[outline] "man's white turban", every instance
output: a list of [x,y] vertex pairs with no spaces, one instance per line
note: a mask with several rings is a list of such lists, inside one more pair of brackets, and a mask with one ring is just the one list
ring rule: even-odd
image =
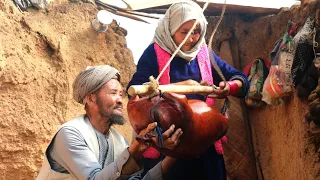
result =
[[118,70],[108,65],[104,65],[100,66],[89,66],[77,76],[73,83],[73,98],[78,102],[82,104],[86,104],[84,100],[87,95],[93,93],[102,87],[103,87],[103,85],[116,76],[119,81],[120,79],[120,74]]

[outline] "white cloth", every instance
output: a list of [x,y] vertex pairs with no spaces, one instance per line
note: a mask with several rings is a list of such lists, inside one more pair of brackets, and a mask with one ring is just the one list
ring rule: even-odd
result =
[[179,50],[177,55],[188,61],[190,61],[194,59],[198,53],[202,45],[205,41],[204,37],[206,33],[207,26],[207,22],[205,17],[200,6],[196,3],[192,1],[187,1],[183,2],[179,2],[171,5],[164,15],[159,21],[158,25],[156,29],[155,36],[153,41],[157,43],[160,47],[170,54],[174,53],[178,46],[175,43],[172,37],[179,28],[183,24],[188,21],[193,20],[199,19],[201,30],[200,37],[198,41],[190,51],[183,51]]
[[75,79],[73,83],[73,98],[78,102],[82,104],[85,104],[85,98],[88,94],[93,93],[102,87],[103,87],[103,85],[116,76],[119,81],[120,81],[120,74],[118,70],[110,66],[106,65],[103,65],[99,66],[88,66],[85,71],[80,72],[78,76]]

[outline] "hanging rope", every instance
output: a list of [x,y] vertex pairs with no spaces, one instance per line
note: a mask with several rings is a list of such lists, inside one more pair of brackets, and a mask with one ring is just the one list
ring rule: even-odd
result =
[[[158,145],[161,149],[163,146],[163,139],[162,134],[163,132],[161,127],[159,114],[157,114],[157,117],[154,117],[156,111],[155,109],[159,107],[157,106],[156,106],[160,101],[163,96],[163,92],[162,94],[160,90],[160,92],[159,95],[156,96],[159,96],[157,100],[156,101],[152,106],[149,113],[150,113],[150,116],[153,121],[153,122],[157,122],[157,125],[155,129],[158,139]],[[149,99],[151,99],[155,97],[154,95],[153,97],[149,97]]]
[[210,60],[214,68],[217,72],[218,74],[225,83],[226,83],[226,80],[222,72],[221,71],[221,70],[217,64],[214,58],[212,48],[212,43],[213,37],[221,22],[223,18],[226,8],[226,0],[224,1],[224,5],[222,11],[222,12],[216,26],[215,25],[215,29],[213,31],[209,40],[208,47]]
[[[143,83],[149,85],[149,90],[147,91],[151,93],[148,94],[154,94],[159,86],[159,80],[162,75],[164,72],[168,67],[173,59],[184,44],[186,42],[198,23],[199,22],[199,18],[198,18],[193,25],[184,39],[179,45],[166,64],[155,80],[154,77],[150,76],[149,78],[150,82],[146,83]],[[217,29],[221,22],[225,12],[226,6],[226,0],[224,2],[224,4],[223,9],[217,24],[212,34],[211,35],[209,42],[209,46],[208,50],[210,60],[214,68],[217,72],[221,78],[224,82],[226,81],[224,76],[217,64],[213,56],[212,51],[212,40],[215,33]],[[204,11],[208,6],[210,2],[207,0],[203,7],[202,12],[203,13]]]
[[316,53],[316,49],[318,46],[319,45],[317,41],[316,40],[316,28],[314,28],[312,34],[313,32],[313,42],[312,42],[314,55],[315,59],[317,55]]

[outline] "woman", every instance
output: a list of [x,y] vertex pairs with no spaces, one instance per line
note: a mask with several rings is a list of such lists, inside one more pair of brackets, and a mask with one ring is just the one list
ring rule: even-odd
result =
[[[170,6],[165,15],[159,22],[155,32],[154,43],[148,46],[139,60],[136,73],[133,76],[128,86],[135,85],[140,85],[149,81],[149,76],[157,77],[171,56],[184,39],[198,18],[199,22],[188,39],[181,48],[159,80],[159,84],[200,85],[201,80],[208,84],[214,83],[218,88],[213,91],[213,95],[208,96],[215,98],[224,98],[230,95],[238,97],[243,97],[246,95],[249,85],[247,78],[244,74],[230,66],[213,53],[213,55],[218,65],[227,81],[227,83],[223,82],[218,74],[213,68],[210,63],[204,37],[206,32],[207,22],[200,7],[195,3],[191,1],[176,3]],[[205,153],[194,159],[177,159],[175,164],[169,171],[165,179],[226,179],[225,165],[223,158],[223,152],[220,139],[213,145],[209,147]],[[145,155],[144,163],[146,171],[163,158],[163,155],[158,155],[154,149],[150,149]],[[211,105],[215,105],[212,99],[207,98],[199,94],[187,95],[187,99],[197,99],[205,101]]]

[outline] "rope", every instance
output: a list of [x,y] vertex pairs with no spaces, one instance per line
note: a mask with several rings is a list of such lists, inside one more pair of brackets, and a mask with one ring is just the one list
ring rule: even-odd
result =
[[315,50],[318,46],[319,45],[317,41],[316,40],[316,28],[314,28],[312,34],[313,32],[313,43],[312,41],[314,55],[315,59],[317,57],[316,50]]
[[152,106],[150,109],[150,116],[153,121],[153,122],[157,122],[157,125],[155,129],[157,134],[158,140],[158,144],[161,149],[163,146],[162,128],[160,126],[160,122],[158,117],[157,120],[154,116],[154,111],[155,111],[154,109],[155,107],[160,101],[163,96],[163,92],[162,94],[160,89],[159,91],[160,91],[159,95],[154,95],[153,97],[149,97],[149,99],[151,99],[157,96],[159,96],[159,97],[156,101]]
[[210,60],[215,70],[216,70],[218,74],[225,83],[226,81],[226,80],[222,72],[221,71],[221,70],[217,64],[214,58],[212,50],[212,43],[213,37],[219,26],[223,18],[226,8],[226,0],[224,1],[224,5],[222,11],[222,12],[216,26],[215,27],[215,28],[212,33],[209,40],[208,47]]

